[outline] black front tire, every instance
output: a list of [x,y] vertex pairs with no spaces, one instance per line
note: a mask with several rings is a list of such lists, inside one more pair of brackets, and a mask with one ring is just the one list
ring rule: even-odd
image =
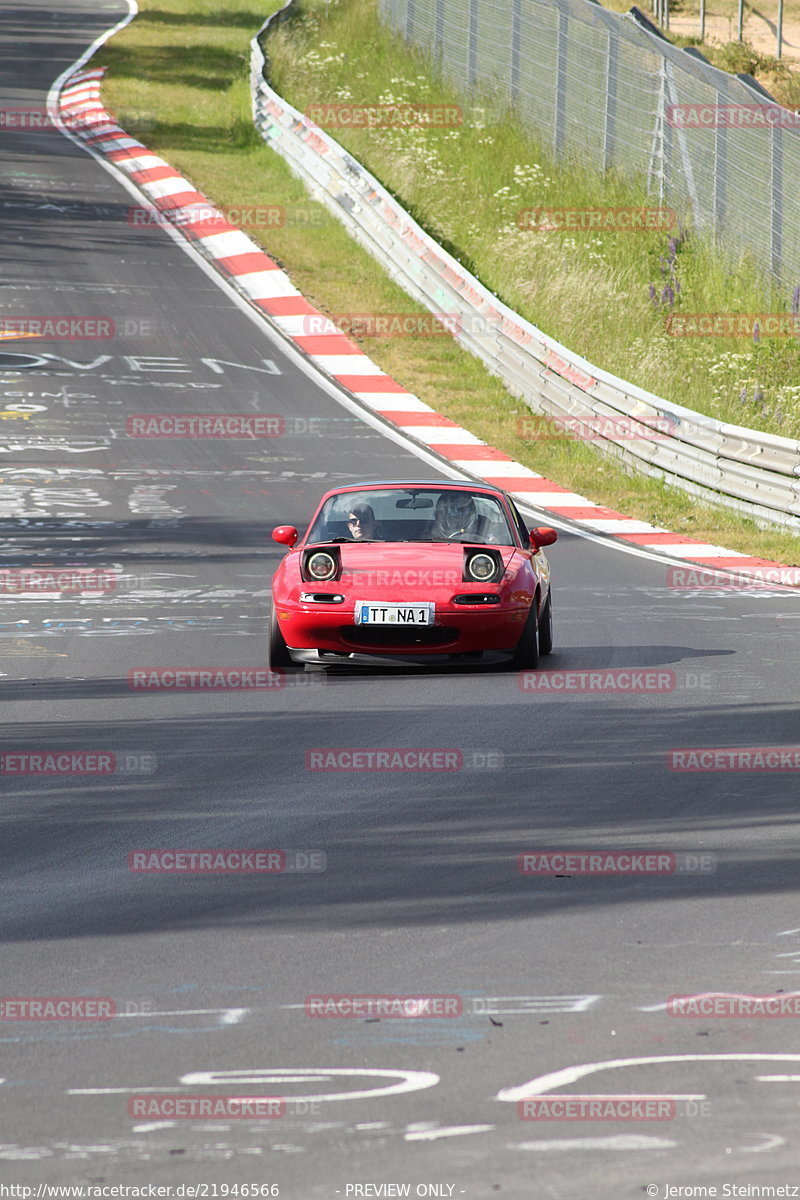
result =
[[537,669],[539,658],[539,640],[537,614],[537,603],[535,599],[529,612],[521,637],[516,649],[513,660],[513,666],[517,669]]
[[269,665],[272,670],[280,670],[287,671],[298,670],[298,665],[292,660],[278,623],[276,615],[273,609],[270,622],[269,641]]
[[553,629],[551,593],[549,593],[539,620],[539,633],[538,642],[540,655],[547,655],[551,653],[553,646]]

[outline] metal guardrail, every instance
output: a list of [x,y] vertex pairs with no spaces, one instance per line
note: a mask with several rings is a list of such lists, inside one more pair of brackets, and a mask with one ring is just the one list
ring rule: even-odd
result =
[[662,399],[591,365],[509,309],[425,232],[366,169],[327,134],[278,95],[265,81],[266,60],[259,41],[269,27],[287,16],[290,1],[267,20],[251,43],[251,86],[254,121],[263,138],[345,226],[356,241],[382,262],[386,270],[411,297],[434,313],[457,314],[456,338],[534,412],[562,424],[577,421],[590,428],[594,446],[636,472],[659,478],[709,502],[719,504],[769,524],[800,530],[800,441],[725,423]]

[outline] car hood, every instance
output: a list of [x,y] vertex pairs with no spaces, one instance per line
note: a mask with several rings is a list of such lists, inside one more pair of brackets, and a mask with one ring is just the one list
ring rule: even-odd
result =
[[[350,569],[368,567],[423,566],[429,568],[447,568],[462,571],[464,545],[441,542],[400,542],[388,543],[376,541],[365,544],[351,543],[338,543],[343,569]],[[503,561],[507,565],[515,551],[514,547],[494,546],[488,548],[500,551]]]
[[[384,596],[386,588],[394,589],[400,599],[409,594],[419,594],[419,588],[427,595],[434,589],[450,589],[463,587],[464,546],[442,543],[392,543],[374,542],[365,544],[349,543],[338,543],[342,567],[339,585],[342,590],[354,590],[365,598],[379,594]],[[515,553],[515,547],[491,547],[500,552],[505,568],[509,565]]]

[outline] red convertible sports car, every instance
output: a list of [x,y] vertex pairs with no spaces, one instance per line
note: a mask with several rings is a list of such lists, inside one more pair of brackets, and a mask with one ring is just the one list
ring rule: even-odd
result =
[[330,491],[323,498],[303,538],[293,526],[280,525],[272,531],[274,540],[290,548],[274,576],[269,660],[274,669],[289,669],[300,663],[330,664],[382,659],[431,662],[481,657],[486,652],[510,654],[514,667],[533,668],[552,648],[552,611],[549,564],[540,547],[556,542],[557,532],[549,528],[528,529],[509,496],[498,488],[468,482],[366,482]]

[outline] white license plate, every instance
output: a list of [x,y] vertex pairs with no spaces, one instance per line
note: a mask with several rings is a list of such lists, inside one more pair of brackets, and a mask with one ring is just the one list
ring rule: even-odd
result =
[[435,607],[433,602],[406,604],[358,601],[355,606],[355,624],[420,626],[433,624]]

